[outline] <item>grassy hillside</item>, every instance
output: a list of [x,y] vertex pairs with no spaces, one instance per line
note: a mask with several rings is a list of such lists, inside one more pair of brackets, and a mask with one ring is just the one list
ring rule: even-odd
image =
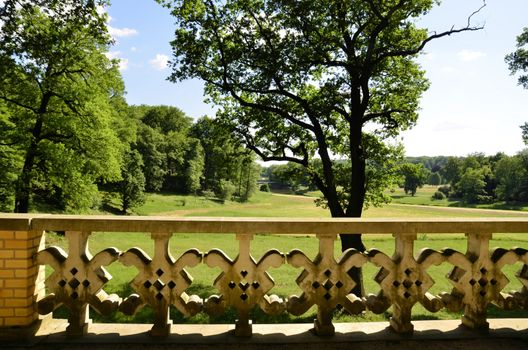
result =
[[[215,199],[208,199],[203,197],[162,194],[149,194],[145,204],[136,210],[137,214],[142,215],[196,216],[211,216],[216,217],[220,216],[237,217],[330,217],[329,210],[315,206],[314,201],[317,196],[313,192],[311,196],[302,196],[278,194],[263,192],[258,192],[246,203],[227,201],[223,203]],[[394,200],[391,204],[376,208],[372,207],[365,211],[364,217],[473,217],[492,216],[504,217],[528,214],[514,211],[490,210],[476,210],[451,206],[449,200],[435,201],[430,199],[433,188],[425,188],[419,190],[415,197],[407,196],[402,192],[397,191],[393,195]]]

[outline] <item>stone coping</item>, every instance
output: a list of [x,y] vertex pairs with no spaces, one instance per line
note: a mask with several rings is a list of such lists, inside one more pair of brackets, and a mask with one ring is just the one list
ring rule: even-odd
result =
[[354,218],[245,218],[170,217],[154,216],[104,216],[33,214],[1,214],[0,219],[0,230],[39,230],[129,232],[163,232],[186,233],[240,233],[253,234],[262,233],[295,234],[329,234],[352,233],[385,234],[449,233],[528,233],[528,217],[508,218],[403,218],[378,218],[374,219]]

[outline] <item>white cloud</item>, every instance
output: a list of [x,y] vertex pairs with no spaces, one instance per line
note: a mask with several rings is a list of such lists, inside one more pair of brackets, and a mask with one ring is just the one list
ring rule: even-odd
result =
[[138,32],[136,29],[128,28],[116,28],[108,25],[108,32],[113,38],[122,37],[127,37],[134,36],[138,34]]
[[486,56],[486,54],[482,52],[478,51],[474,51],[465,49],[460,51],[456,54],[461,61],[466,62],[474,61]]
[[150,64],[154,69],[159,70],[163,70],[167,68],[168,66],[168,62],[169,58],[167,55],[161,54],[157,54],[155,58],[149,61]]
[[119,57],[121,53],[120,51],[111,51],[113,52],[109,52],[105,53],[106,57],[111,60],[117,59],[119,62],[118,61],[118,66],[120,71],[124,71],[128,69],[129,65],[129,60],[125,58]]
[[138,51],[137,47],[133,46],[129,49],[131,50],[129,51],[136,52]]

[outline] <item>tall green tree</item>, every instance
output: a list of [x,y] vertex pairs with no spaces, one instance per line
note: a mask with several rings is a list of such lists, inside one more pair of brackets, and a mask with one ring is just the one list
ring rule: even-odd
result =
[[143,106],[133,106],[132,108],[139,124],[137,142],[134,146],[142,155],[144,162],[143,170],[146,178],[146,190],[152,192],[166,190],[184,193],[194,193],[198,188],[203,166],[203,151],[198,141],[191,136],[191,118],[187,117],[180,109],[170,106]]
[[528,184],[527,180],[527,172],[525,160],[520,154],[512,157],[505,156],[498,161],[495,167],[495,174],[498,184],[496,190],[497,199],[507,201],[512,201],[525,200],[527,197]]
[[[384,200],[384,187],[391,183],[392,172],[384,168],[388,161],[400,155],[399,149],[386,142],[416,123],[420,96],[429,87],[424,72],[414,60],[430,41],[460,32],[480,29],[472,26],[430,34],[417,26],[417,19],[428,12],[437,1],[427,0],[345,0],[305,0],[295,1],[273,0],[157,0],[171,8],[177,25],[175,38],[172,42],[173,52],[171,81],[197,77],[205,81],[207,94],[220,108],[218,115],[244,138],[247,145],[265,161],[288,161],[297,163],[307,168],[314,182],[321,191],[333,217],[360,217],[366,205]],[[342,249],[353,247],[364,250],[360,235],[341,235]],[[349,166],[337,165],[333,158],[347,161]],[[313,166],[316,159],[321,162],[321,167]]]
[[124,157],[124,162],[121,170],[121,181],[116,185],[121,198],[122,206],[121,210],[124,215],[129,209],[142,205],[145,201],[145,177],[142,171],[143,162],[140,154],[137,150],[133,150],[126,153]]
[[479,169],[467,168],[461,178],[457,185],[458,190],[462,193],[462,199],[467,203],[471,204],[476,203],[483,202],[483,197],[486,197],[485,184],[486,186],[485,177],[485,172],[483,169]]
[[404,179],[404,183],[403,187],[406,194],[409,193],[413,196],[416,194],[417,189],[425,184],[429,174],[428,170],[424,168],[423,164],[403,163],[400,168],[400,172]]
[[101,179],[113,180],[119,178],[121,153],[124,149],[112,127],[113,108],[111,99],[122,94],[123,86],[117,67],[117,62],[112,62],[104,56],[110,43],[105,24],[106,16],[98,14],[96,7],[101,1],[6,1],[0,7],[0,20],[3,24],[0,33],[0,98],[8,108],[10,126],[2,129],[1,139],[12,145],[22,160],[21,165],[17,170],[14,211],[27,213],[31,196],[35,189],[42,187],[58,190],[66,207],[76,210],[91,205],[85,200],[98,190],[93,183]]
[[[195,138],[199,140],[204,151],[204,162],[203,175],[201,185],[202,191],[213,191],[217,193],[221,193],[222,189],[221,180],[228,181],[236,186],[235,194],[239,195],[239,192],[246,193],[246,191],[241,191],[242,187],[242,174],[249,165],[255,162],[254,158],[242,144],[238,138],[222,123],[217,120],[206,117],[203,117],[196,121],[192,128],[191,135]],[[250,187],[255,183],[256,187],[256,179],[252,179]],[[253,177],[258,176],[254,173]]]
[[460,179],[462,175],[463,171],[463,162],[460,158],[454,157],[449,157],[445,165],[441,168],[441,173],[446,182],[454,186]]

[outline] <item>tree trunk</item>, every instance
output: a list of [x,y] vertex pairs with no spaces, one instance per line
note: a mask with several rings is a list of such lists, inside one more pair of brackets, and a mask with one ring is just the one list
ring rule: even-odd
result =
[[29,209],[29,201],[31,189],[31,183],[32,177],[31,172],[33,168],[37,145],[33,140],[26,154],[23,167],[18,179],[16,186],[15,193],[15,204],[14,213],[27,213]]
[[[360,218],[362,214],[365,197],[366,169],[366,165],[362,142],[362,127],[360,122],[351,125],[350,134],[350,152],[351,164],[350,185],[351,191],[348,205],[343,216],[354,218]],[[361,233],[340,234],[342,251],[352,248],[364,253],[366,248],[362,241]],[[362,269],[353,267],[347,272],[356,283],[356,285],[351,292],[360,297],[365,295],[362,273]],[[355,116],[354,120],[361,120],[362,116]]]
[[52,94],[48,92],[43,95],[40,103],[40,107],[36,116],[36,120],[32,132],[32,139],[25,156],[24,163],[21,173],[18,178],[15,191],[15,204],[14,213],[27,213],[29,209],[29,202],[31,190],[32,173],[38,148],[42,132],[43,122],[43,117],[47,110],[48,104],[52,96]]

